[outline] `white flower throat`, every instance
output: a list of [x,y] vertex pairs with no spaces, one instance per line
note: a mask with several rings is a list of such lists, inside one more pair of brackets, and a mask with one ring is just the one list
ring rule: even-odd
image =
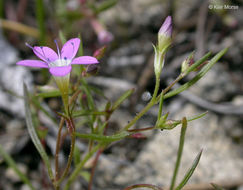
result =
[[51,67],[58,67],[67,66],[71,64],[71,60],[67,59],[62,59],[60,58],[58,59],[53,62],[48,63],[48,66]]

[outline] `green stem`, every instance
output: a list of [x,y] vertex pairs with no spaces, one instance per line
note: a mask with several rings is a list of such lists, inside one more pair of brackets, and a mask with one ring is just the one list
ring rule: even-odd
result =
[[100,149],[103,145],[104,144],[98,144],[98,145],[94,147],[91,151],[86,154],[82,161],[78,164],[73,172],[69,178],[68,177],[67,183],[64,188],[64,190],[69,190],[70,188],[70,186],[72,183],[80,173],[80,172],[82,169],[84,165],[88,160],[89,159],[93,156],[94,153]]
[[185,117],[182,119],[182,123],[181,132],[179,146],[177,154],[177,158],[174,170],[172,179],[171,181],[170,190],[174,190],[173,189],[175,185],[176,179],[180,164],[182,154],[184,145],[184,141],[187,125],[187,121]]
[[71,136],[71,142],[70,149],[70,153],[68,157],[68,160],[67,165],[60,179],[58,180],[57,185],[61,185],[60,184],[64,179],[67,175],[71,165],[74,151],[75,143],[76,135],[75,137],[75,129],[73,129],[74,131],[72,131]]
[[138,120],[153,106],[156,102],[156,98],[159,90],[160,82],[160,78],[158,77],[156,77],[156,82],[154,92],[152,98],[148,104],[137,114],[131,122],[129,122],[129,124],[125,126],[123,130],[127,130],[134,125],[137,121]]
[[127,125],[122,129],[125,131],[132,127],[137,121],[138,120],[152,107],[155,103],[152,98],[151,100],[138,114],[134,117],[132,121],[130,121],[128,125]]
[[156,78],[156,82],[153,95],[152,98],[152,100],[155,100],[157,96],[159,90],[160,82],[160,76],[159,76],[157,77]]
[[159,121],[159,120],[162,115],[163,107],[164,95],[164,91],[162,91],[160,97],[159,109],[158,112],[157,121]]

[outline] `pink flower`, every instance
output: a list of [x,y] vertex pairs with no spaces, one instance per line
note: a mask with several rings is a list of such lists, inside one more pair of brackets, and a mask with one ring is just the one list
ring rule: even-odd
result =
[[30,67],[49,68],[49,72],[54,76],[61,77],[65,76],[70,73],[72,68],[71,65],[74,64],[95,64],[99,63],[97,59],[91,56],[83,56],[75,58],[74,58],[78,50],[80,43],[80,39],[76,38],[73,38],[66,42],[63,46],[61,50],[61,53],[60,51],[57,44],[57,48],[58,54],[53,50],[51,48],[44,46],[37,46],[31,47],[30,45],[26,44],[28,46],[32,49],[36,56],[40,58],[42,60],[24,60],[17,62],[17,65],[27,66]]

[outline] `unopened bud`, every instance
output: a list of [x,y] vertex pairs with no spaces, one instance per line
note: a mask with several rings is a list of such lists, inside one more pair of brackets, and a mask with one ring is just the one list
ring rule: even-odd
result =
[[94,19],[91,20],[91,25],[92,25],[94,30],[98,37],[98,40],[100,44],[107,44],[111,42],[114,38],[113,34],[106,30],[106,29],[98,20],[94,18]]
[[100,59],[103,57],[107,49],[107,46],[106,45],[98,49],[94,52],[93,57],[94,57],[99,60]]
[[164,65],[164,62],[165,54],[168,48],[171,44],[172,26],[172,20],[171,16],[168,16],[161,27],[158,33],[158,45],[155,47],[154,45],[155,55],[154,60],[154,64],[155,74],[158,79],[159,77]]
[[170,16],[168,16],[161,27],[158,33],[158,48],[160,52],[162,52],[166,50],[170,45],[171,44],[172,28],[172,17]]
[[162,127],[162,129],[165,129],[170,130],[174,128],[182,122],[179,120],[167,120]]
[[182,62],[181,69],[181,73],[185,73],[188,69],[194,62],[194,52],[193,52]]

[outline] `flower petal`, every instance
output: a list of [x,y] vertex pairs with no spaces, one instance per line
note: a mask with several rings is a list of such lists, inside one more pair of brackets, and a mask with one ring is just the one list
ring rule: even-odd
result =
[[18,65],[33,67],[46,68],[48,68],[48,64],[42,61],[36,60],[23,60],[16,63]]
[[78,38],[73,38],[66,42],[62,48],[61,53],[61,58],[64,59],[68,59],[70,60],[74,58],[78,50],[80,43],[80,39]]
[[95,57],[89,56],[80,56],[82,57],[78,57],[74,59],[73,60],[71,63],[72,64],[95,64],[99,63],[97,59]]
[[55,51],[48,47],[44,46],[34,46],[33,49],[33,51],[36,55],[38,57],[44,61],[48,63],[53,62],[58,59],[58,56]]
[[72,68],[70,64],[69,66],[54,67],[51,67],[49,70],[49,71],[52,75],[61,77],[66,75],[70,73]]

